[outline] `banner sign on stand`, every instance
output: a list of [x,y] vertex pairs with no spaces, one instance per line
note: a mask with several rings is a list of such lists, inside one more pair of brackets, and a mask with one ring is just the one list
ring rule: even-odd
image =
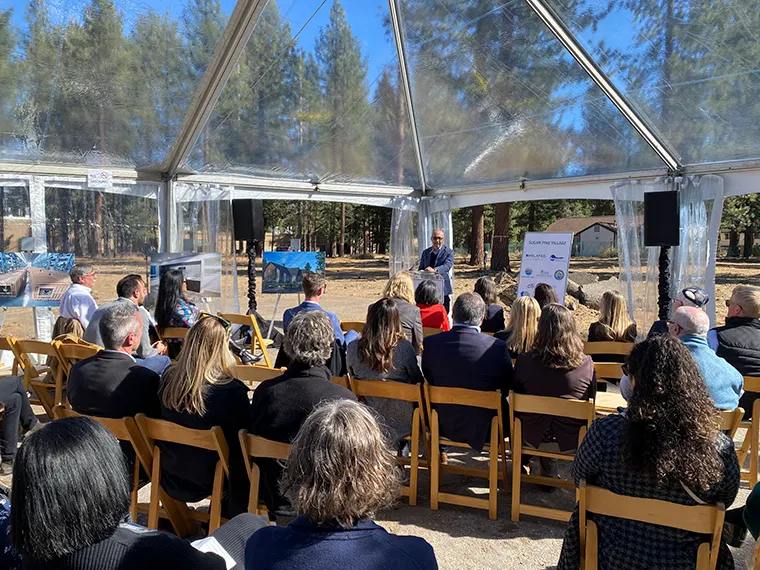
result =
[[564,304],[573,236],[572,232],[563,233],[557,232],[526,232],[524,241],[518,289],[518,296],[534,296],[535,286],[540,283],[545,283],[553,287],[560,302]]

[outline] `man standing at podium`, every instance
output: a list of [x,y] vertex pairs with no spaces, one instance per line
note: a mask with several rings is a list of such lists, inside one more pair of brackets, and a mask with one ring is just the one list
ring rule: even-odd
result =
[[431,241],[433,246],[424,250],[420,259],[419,270],[438,274],[443,277],[444,285],[443,295],[444,295],[443,303],[447,312],[450,312],[451,301],[451,297],[453,293],[450,276],[450,272],[454,263],[454,255],[452,249],[448,247],[444,244],[444,232],[440,229],[436,229],[432,232]]

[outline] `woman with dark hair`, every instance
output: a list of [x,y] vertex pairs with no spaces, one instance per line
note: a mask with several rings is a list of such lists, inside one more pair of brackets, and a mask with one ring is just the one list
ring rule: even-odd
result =
[[[360,338],[347,346],[347,366],[350,375],[358,379],[367,380],[386,380],[414,384],[421,383],[423,379],[413,346],[406,338],[401,327],[401,323],[395,299],[382,299],[369,307],[367,319]],[[411,432],[412,403],[382,398],[367,397],[366,403],[377,411],[388,430],[392,440],[397,441]]]
[[[633,386],[633,393],[626,412],[595,420],[577,451],[572,470],[576,485],[584,478],[589,484],[623,495],[661,500],[686,505],[723,503],[727,507],[735,500],[740,482],[739,467],[732,440],[719,430],[717,414],[699,370],[689,350],[678,340],[667,335],[657,335],[634,347],[627,361],[628,374]],[[602,570],[620,568],[636,569],[663,568],[670,570],[690,570],[695,568],[698,545],[706,540],[704,536],[676,529],[617,518],[594,516],[598,531],[598,567]],[[568,524],[558,565],[559,570],[579,569],[580,561],[577,511]],[[732,555],[722,539],[716,567],[726,570],[735,568]]]
[[272,526],[259,530],[247,541],[245,561],[246,569],[299,570],[322,568],[345,570],[359,568],[363,570],[436,570],[437,565],[432,547],[419,537],[392,535],[370,520],[379,509],[392,505],[399,496],[400,475],[395,458],[370,410],[359,403],[342,400],[322,404],[307,418],[293,443],[280,488],[290,501],[299,516],[285,528]]
[[[160,335],[164,329],[176,327],[181,328],[191,328],[197,320],[200,310],[185,295],[187,288],[186,278],[181,270],[172,269],[167,271],[161,276],[155,312],[155,317],[157,329]],[[182,342],[176,339],[167,340],[169,358],[175,359],[179,352]]]
[[[583,351],[583,343],[577,330],[574,317],[568,309],[558,304],[550,304],[543,308],[538,325],[538,330],[532,350],[519,356],[516,363],[516,379],[515,392],[523,394],[570,399],[587,400],[596,395],[596,377],[593,362]],[[526,445],[551,451],[569,451],[577,448],[579,431],[586,421],[536,414],[520,414],[523,428],[523,440]],[[554,461],[541,460],[541,468],[549,474],[553,471]]]
[[447,332],[451,327],[448,315],[444,307],[441,303],[441,295],[439,289],[432,280],[425,279],[420,282],[415,291],[415,302],[420,311],[423,327],[440,329]]
[[481,332],[491,333],[495,333],[505,329],[505,319],[503,307],[498,303],[497,286],[492,277],[488,276],[482,276],[476,282],[474,288],[474,292],[480,295],[483,299],[486,305],[486,314],[481,327]]
[[[101,425],[88,417],[74,417],[55,421],[27,437],[20,449],[14,466],[11,508],[11,534],[14,547],[22,557],[24,570],[102,570],[184,568],[223,570],[227,567],[219,555],[199,552],[187,542],[167,533],[151,530],[129,523],[131,481],[123,454],[116,439]],[[258,518],[245,514],[224,525],[213,535],[232,556],[240,558],[240,537],[264,525]]]
[[553,303],[555,304],[559,303],[557,295],[553,287],[545,283],[538,283],[535,288],[533,296],[538,302],[542,310],[546,306]]

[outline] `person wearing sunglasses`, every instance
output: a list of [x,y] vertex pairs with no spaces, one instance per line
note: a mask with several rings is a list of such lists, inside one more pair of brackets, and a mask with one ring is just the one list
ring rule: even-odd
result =
[[[695,307],[703,310],[709,302],[710,299],[704,290],[698,287],[690,286],[681,290],[672,302],[671,315],[681,307]],[[659,320],[654,322],[648,333],[647,338],[651,338],[654,334],[668,334],[668,320]]]
[[443,230],[439,229],[435,229],[432,233],[431,238],[431,247],[424,250],[420,258],[418,270],[437,274],[443,277],[444,283],[443,300],[443,304],[448,314],[451,307],[451,298],[453,291],[450,273],[454,264],[454,257],[453,250],[444,243],[445,236]]
[[[198,320],[189,331],[177,360],[163,375],[159,391],[162,419],[193,429],[207,430],[214,426],[222,427],[230,452],[230,473],[229,488],[223,508],[224,516],[234,516],[246,510],[249,486],[240,446],[236,444],[239,430],[245,428],[249,417],[248,386],[233,377],[234,358],[228,347],[231,324],[220,317],[201,312]],[[217,459],[216,452],[165,443],[161,447],[162,486],[169,496],[182,502],[197,502],[211,495]]]

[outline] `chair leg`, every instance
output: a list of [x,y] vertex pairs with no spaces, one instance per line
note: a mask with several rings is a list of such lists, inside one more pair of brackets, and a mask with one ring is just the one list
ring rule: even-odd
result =
[[37,384],[35,383],[30,383],[31,389],[37,396],[40,402],[40,403],[51,420],[54,420],[53,408],[55,405],[48,391],[49,385],[42,383]]
[[137,522],[137,509],[138,499],[139,483],[140,463],[136,458],[134,462],[133,477],[133,483],[131,495],[130,514],[133,522]]
[[221,524],[221,517],[222,495],[224,476],[223,466],[220,459],[217,463],[215,472],[213,490],[211,500],[209,524],[209,535],[215,531]]
[[431,446],[430,471],[430,506],[431,510],[439,510],[438,500],[440,472],[440,454],[439,429],[437,412],[433,410],[430,418],[431,428]]
[[500,436],[498,426],[498,419],[494,417],[491,427],[491,433],[489,455],[489,520],[497,520],[498,494],[498,482],[499,476],[498,472],[499,454],[499,440]]
[[522,470],[521,467],[522,453],[521,444],[522,446],[521,423],[519,419],[515,419],[513,433],[509,436],[512,443],[512,504],[511,515],[512,521],[519,522],[520,510],[520,490]]
[[509,483],[507,465],[507,460],[506,451],[509,440],[503,437],[503,432],[500,436],[501,463],[501,467],[503,483],[503,488],[506,493],[510,492],[509,491]]
[[159,507],[160,475],[160,449],[156,446],[154,446],[153,452],[153,462],[151,478],[151,490],[148,517],[148,528],[154,529],[158,529]]
[[597,526],[593,521],[589,520],[587,523],[587,536],[584,560],[585,558],[585,567],[581,570],[597,570],[598,566],[598,537]]
[[410,487],[409,502],[409,506],[415,506],[417,503],[419,454],[420,410],[416,409],[413,415],[412,423],[412,430],[409,485]]
[[749,471],[749,477],[748,486],[751,491],[758,482],[758,447],[760,444],[760,418],[752,417],[750,431],[749,435],[751,436],[749,447],[750,462]]

